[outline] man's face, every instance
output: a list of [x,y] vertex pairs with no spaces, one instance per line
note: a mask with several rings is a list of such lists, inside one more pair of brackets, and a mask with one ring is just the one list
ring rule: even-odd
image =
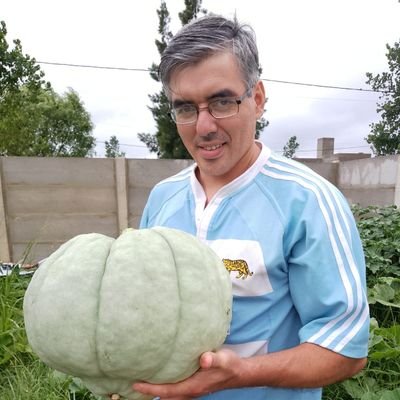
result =
[[[265,95],[263,85],[260,81],[250,92],[250,97],[245,97],[239,106],[239,111],[236,115],[221,119],[216,119],[208,112],[207,108],[201,110],[195,123],[186,125],[177,125],[178,132],[185,146],[198,165],[200,182],[205,183],[211,179],[222,184],[226,184],[240,175],[254,162],[259,153],[259,149],[254,140],[256,120],[262,115],[265,101]],[[195,104],[200,108],[207,107],[208,103],[216,98],[225,97],[241,97],[247,89],[233,55],[229,53],[221,53],[210,57],[195,65],[186,67],[173,73],[170,86],[172,104]]]

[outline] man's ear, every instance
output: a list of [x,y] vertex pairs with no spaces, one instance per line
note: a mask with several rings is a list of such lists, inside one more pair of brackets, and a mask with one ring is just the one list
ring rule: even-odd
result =
[[256,105],[256,115],[258,120],[263,114],[265,110],[266,109],[264,109],[267,98],[266,97],[264,85],[262,81],[258,81],[254,88],[254,98]]

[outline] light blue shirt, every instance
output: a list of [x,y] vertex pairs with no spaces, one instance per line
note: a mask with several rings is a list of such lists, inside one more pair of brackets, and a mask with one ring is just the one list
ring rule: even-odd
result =
[[[156,185],[150,195],[142,217],[141,228],[164,226],[183,230],[196,236],[210,246],[225,262],[231,276],[234,296],[232,325],[224,345],[244,357],[283,350],[305,342],[313,343],[351,358],[361,358],[367,355],[369,324],[369,311],[366,295],[364,254],[355,222],[346,200],[334,186],[302,164],[274,154],[262,144],[262,150],[256,162],[242,175],[219,190],[205,207],[206,196],[194,173],[196,164]],[[321,398],[321,389],[283,389],[265,387],[236,389],[218,392],[203,398],[230,400],[312,400]]]

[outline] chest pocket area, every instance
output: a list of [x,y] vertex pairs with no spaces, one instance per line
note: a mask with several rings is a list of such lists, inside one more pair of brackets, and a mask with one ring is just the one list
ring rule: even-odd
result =
[[258,242],[248,240],[226,239],[219,239],[214,241],[208,241],[207,243],[223,261],[225,267],[230,274],[232,283],[233,294],[237,296],[258,296],[267,294],[273,291],[268,275],[267,267],[264,260],[262,249]]

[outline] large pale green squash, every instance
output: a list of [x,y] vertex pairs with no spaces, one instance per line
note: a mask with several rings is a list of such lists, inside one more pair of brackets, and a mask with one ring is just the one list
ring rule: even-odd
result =
[[231,317],[232,294],[229,276],[222,262],[212,250],[193,236],[177,230],[159,227],[140,230],[128,229],[117,239],[94,233],[77,236],[64,244],[43,263],[35,273],[25,295],[24,312],[27,336],[32,349],[46,363],[55,369],[80,378],[93,393],[106,397],[116,394],[128,399],[142,399],[146,397],[132,391],[132,382],[145,381],[158,383],[179,381],[193,374],[198,368],[198,358],[204,351],[216,349],[222,344],[227,334]]

